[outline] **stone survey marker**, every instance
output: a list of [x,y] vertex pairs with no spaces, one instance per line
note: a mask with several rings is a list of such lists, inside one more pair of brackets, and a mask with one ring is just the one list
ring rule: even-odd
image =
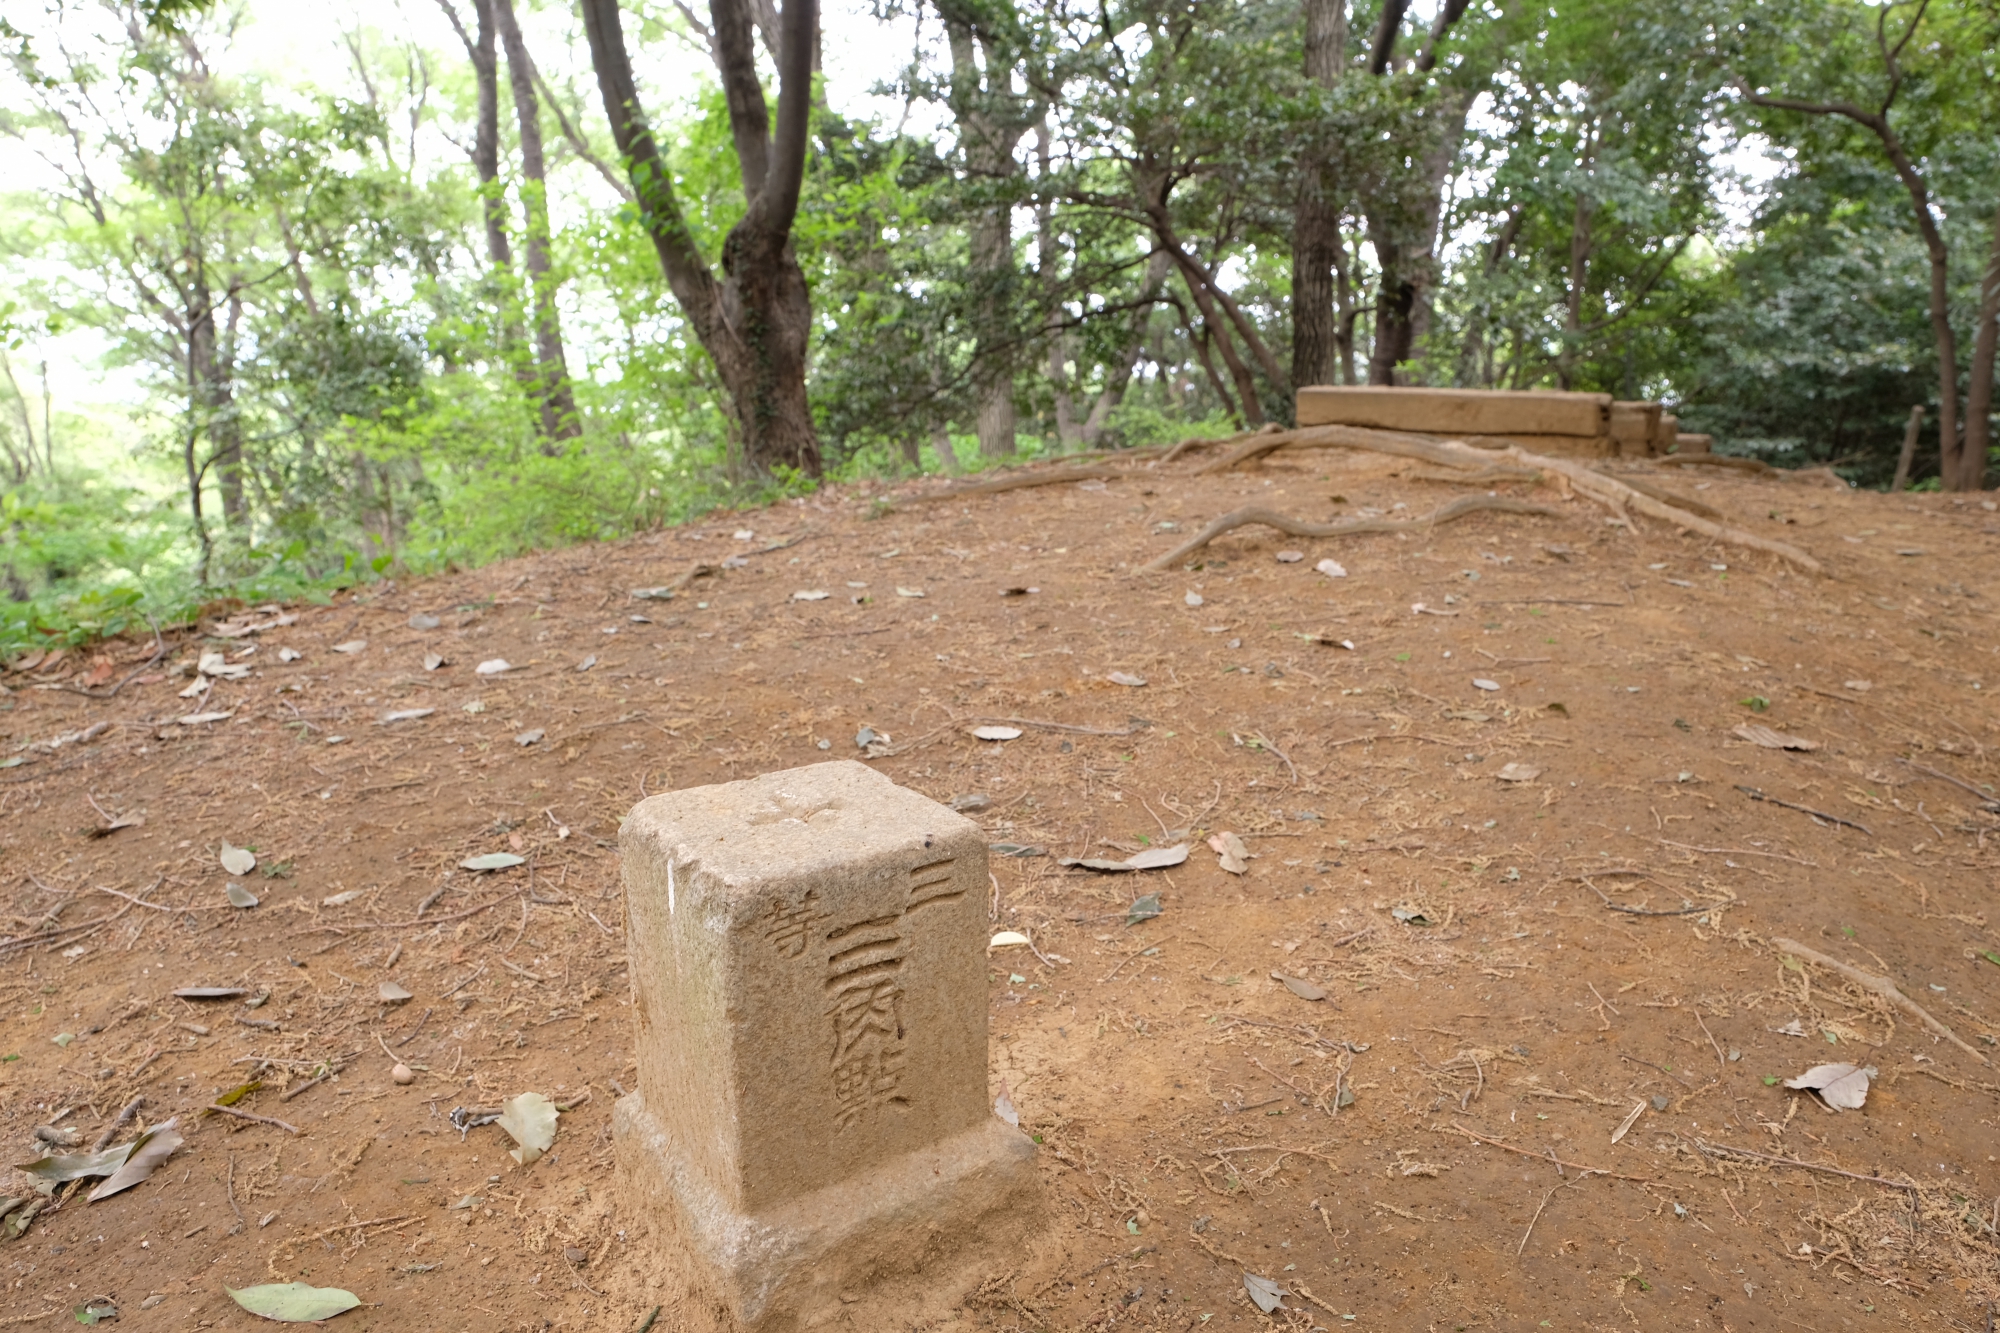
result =
[[993,1115],[987,1087],[986,846],[977,825],[852,760],[653,796],[632,809],[621,832],[637,1025],[638,1090],[616,1103],[620,1166],[666,1237],[665,1249],[748,1328],[803,1328],[841,1311],[875,1329],[918,1288],[933,1302],[962,1294],[952,1283],[978,1265],[998,1267],[1034,1224],[1036,1190],[1032,1143]]

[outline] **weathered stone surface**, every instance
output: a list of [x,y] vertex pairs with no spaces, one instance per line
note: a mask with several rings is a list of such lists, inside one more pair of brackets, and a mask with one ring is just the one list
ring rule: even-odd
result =
[[1617,443],[1619,456],[1644,458],[1653,452],[1660,435],[1661,404],[1654,401],[1621,401],[1611,403],[1610,434]]
[[1656,456],[1672,452],[1677,442],[1679,431],[1677,415],[1663,412],[1659,419],[1652,452]]
[[886,1321],[921,1289],[932,1302],[962,1294],[957,1284],[1033,1225],[1035,1184],[1030,1141],[993,1116],[988,1095],[985,947],[986,844],[974,823],[850,760],[652,797],[632,809],[621,833],[637,1026],[639,1090],[619,1101],[613,1118],[622,1165],[688,1260],[689,1275],[715,1293],[744,1328],[800,1328],[865,1304]]
[[1605,394],[1367,386],[1313,386],[1297,390],[1297,421],[1300,426],[1336,424],[1444,434],[1609,436],[1612,398]]

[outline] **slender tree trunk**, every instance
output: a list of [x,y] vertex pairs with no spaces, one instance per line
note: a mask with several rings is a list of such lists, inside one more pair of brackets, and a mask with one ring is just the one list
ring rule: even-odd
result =
[[[44,359],[39,366],[42,391],[43,421],[43,443],[46,465],[49,475],[53,476],[55,468],[52,416],[52,395],[50,383],[48,362]],[[1988,361],[1990,367],[1991,357],[1989,352]]]
[[[1299,163],[1292,241],[1292,385],[1299,386],[1330,383],[1339,353],[1339,324],[1334,275],[1345,266],[1344,241],[1340,232],[1341,213],[1332,168],[1325,151],[1317,145]],[[1304,64],[1307,78],[1324,89],[1338,82],[1345,60],[1347,0],[1304,0]]]
[[2000,212],[1996,212],[1993,237],[1982,281],[1975,330],[1966,407],[1965,438],[1965,469],[1962,482],[1965,489],[1983,489],[1991,440],[1991,424],[1997,343],[2000,343]]
[[[1596,202],[1586,189],[1578,191],[1573,204],[1572,232],[1566,281],[1564,337],[1562,350],[1557,360],[1558,383],[1564,391],[1573,390],[1575,367],[1580,354],[1583,332],[1583,306],[1587,290],[1589,261],[1594,248],[1593,225]],[[1597,127],[1594,120],[1587,133],[1580,168],[1587,185],[1594,161]]]
[[[1060,254],[1054,233],[1053,208],[1045,193],[1037,204],[1037,266],[1047,311],[1048,331],[1047,373],[1050,383],[1056,441],[1065,447],[1082,442],[1081,424],[1075,421],[1068,356],[1073,341],[1063,327],[1065,313],[1060,302]],[[1037,124],[1035,133],[1038,180],[1046,185],[1050,170],[1050,138],[1046,116]]]
[[[1757,93],[1739,84],[1747,99],[1755,104],[1814,115],[1844,117],[1874,132],[1910,198],[1917,227],[1926,249],[1930,271],[1929,315],[1938,359],[1940,463],[1941,484],[1948,490],[1979,489],[1984,483],[1985,458],[1971,459],[1959,432],[1956,336],[1950,321],[1949,252],[1929,197],[1927,183],[1908,154],[1887,114],[1903,78],[1891,58],[1888,62],[1889,91],[1880,111],[1868,111],[1850,103],[1819,103]],[[1921,20],[1923,9],[1920,5],[1911,24]]]
[[1121,404],[1146,344],[1146,332],[1155,303],[1172,267],[1171,257],[1156,249],[1149,257],[1139,295],[1139,302],[1131,314],[1128,335],[1120,354],[1108,367],[1105,386],[1093,404],[1081,432],[1082,442],[1093,448],[1101,440],[1109,413]]
[[[1890,489],[1892,493],[1901,492],[1907,487],[1912,469],[1922,424],[1926,410],[1921,404],[1911,409]],[[1835,456],[1839,454],[1839,445],[1836,437]]]
[[558,313],[555,306],[556,282],[552,274],[551,235],[546,191],[544,155],[538,101],[530,63],[511,0],[481,0],[492,10],[507,57],[511,89],[517,117],[522,163],[522,200],[525,217],[525,263],[535,336],[535,390],[540,409],[542,433],[549,441],[576,438],[581,432],[571,381],[568,374]]
[[[1015,453],[1016,420],[1013,377],[1015,340],[1010,333],[1015,302],[1015,272],[1010,203],[1004,198],[977,208],[968,230],[969,261],[980,319],[973,352],[976,424],[981,454],[991,457]],[[1011,85],[1012,65],[977,34],[971,20],[952,7],[943,13],[952,63],[950,98],[969,176],[990,189],[1017,177],[1022,169],[1014,154],[1031,121]]]
[[234,369],[242,310],[241,290],[232,285],[227,298],[228,319],[210,364],[211,378],[208,400],[211,414],[209,433],[216,446],[213,456],[224,520],[241,533],[248,529],[248,511],[245,496],[245,465],[242,421],[234,393]]
[[475,76],[476,114],[472,159],[479,182],[480,206],[484,227],[493,300],[498,314],[500,353],[529,399],[539,402],[534,371],[525,354],[526,335],[512,291],[512,252],[508,233],[505,188],[499,177],[498,86],[497,27],[494,9],[499,0],[472,0],[476,25],[474,34],[467,32],[450,0],[437,0],[465,48]]
[[[748,465],[763,473],[784,467],[817,477],[824,468],[806,394],[805,373],[811,326],[810,295],[789,238],[801,192],[811,103],[811,62],[818,11],[817,0],[789,0],[782,10],[777,128],[767,150],[740,159],[749,207],[723,243],[724,280],[718,282],[696,247],[673,190],[672,178],[646,122],[630,66],[617,0],[580,0],[604,105],[664,273],[693,332],[711,357],[731,399]],[[744,144],[746,128],[769,124],[742,0],[712,0],[716,47],[733,129]]]

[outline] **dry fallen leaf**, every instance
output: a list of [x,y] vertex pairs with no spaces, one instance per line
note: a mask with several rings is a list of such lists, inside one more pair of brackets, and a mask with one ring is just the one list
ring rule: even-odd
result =
[[1529,782],[1540,776],[1543,771],[1540,767],[1519,762],[1510,762],[1502,767],[1495,775],[1499,780],[1509,782]]
[[344,1289],[318,1288],[297,1282],[282,1284],[267,1284],[241,1289],[223,1289],[244,1310],[278,1322],[308,1323],[321,1321],[357,1307],[362,1303],[358,1297]]
[[381,981],[378,987],[378,994],[381,1001],[388,1004],[402,1004],[413,998],[413,993],[394,981]]
[[1301,562],[1304,558],[1304,553],[1294,550],[1283,550],[1275,553],[1275,559],[1282,563],[1294,563]]
[[447,665],[447,659],[437,652],[428,652],[423,659],[423,666],[426,671],[435,671]]
[[540,1093],[526,1092],[505,1103],[498,1123],[520,1146],[509,1154],[523,1166],[530,1165],[546,1152],[554,1142],[559,1112],[553,1102]]
[[332,651],[348,654],[355,654],[366,648],[368,640],[364,639],[348,640],[332,646]]
[[814,601],[825,600],[831,595],[823,590],[799,590],[791,594],[791,599],[795,601]]
[[393,711],[385,714],[382,720],[386,724],[420,719],[434,714],[435,708],[425,707]]
[[1130,687],[1144,687],[1147,683],[1146,679],[1137,675],[1122,671],[1114,671],[1107,674],[1106,679],[1115,684]]
[[1171,847],[1149,848],[1127,858],[1126,864],[1136,870],[1160,869],[1182,864],[1188,859],[1189,847],[1185,844],[1179,844]]
[[1845,1063],[1817,1065],[1798,1077],[1784,1080],[1785,1087],[1816,1090],[1827,1104],[1838,1110],[1858,1110],[1863,1106],[1869,1090],[1870,1080],[1877,1072],[1871,1067],[1860,1067]]
[[511,664],[504,659],[497,658],[483,661],[476,666],[475,674],[482,676],[492,676],[501,674],[513,669]]
[[1309,1001],[1325,1001],[1328,995],[1323,989],[1308,981],[1277,972],[1271,972],[1271,978],[1280,982],[1295,995]]
[[257,862],[254,854],[246,849],[233,846],[225,841],[220,846],[219,861],[225,872],[234,875],[247,875],[256,868]]
[[1316,571],[1330,578],[1342,578],[1347,577],[1347,572],[1343,566],[1331,559],[1324,559],[1314,566]]
[[90,1193],[88,1200],[94,1202],[120,1192],[148,1179],[158,1165],[183,1143],[175,1128],[175,1120],[171,1119],[140,1135],[134,1142],[127,1158],[117,1171]]
[[1642,1100],[1637,1102],[1612,1134],[1610,1142],[1615,1145],[1622,1140],[1647,1108],[1649,1103]]
[[1007,741],[1019,738],[1023,733],[1020,728],[996,725],[983,725],[971,729],[970,735],[978,739],[989,741]]
[[992,935],[988,949],[1013,946],[1029,946],[1031,942],[1030,938],[1024,934],[1014,931],[1001,931]]
[[1805,751],[1814,751],[1821,748],[1821,743],[1778,731],[1762,723],[1744,722],[1733,728],[1731,734],[1765,748]]
[[1228,873],[1240,875],[1246,872],[1250,853],[1238,834],[1226,830],[1207,838],[1207,845],[1218,854],[1220,868]]
[[242,885],[233,881],[226,884],[226,896],[231,905],[238,908],[252,908],[258,905],[259,899]]
[[1289,1294],[1275,1282],[1263,1277],[1244,1272],[1243,1281],[1246,1291],[1259,1310],[1266,1314],[1282,1308],[1282,1297]]

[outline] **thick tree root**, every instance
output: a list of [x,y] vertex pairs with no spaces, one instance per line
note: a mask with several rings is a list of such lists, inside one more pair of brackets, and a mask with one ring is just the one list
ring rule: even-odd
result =
[[1104,466],[1086,466],[1020,474],[909,497],[903,502],[913,504],[950,501],[965,496],[992,494],[1028,488],[1094,479],[1107,479],[1130,475],[1127,469]]
[[1822,564],[1802,550],[1722,523],[1712,508],[1705,515],[1692,507],[1698,504],[1648,486],[1642,489],[1589,466],[1583,461],[1535,454],[1516,446],[1494,451],[1426,435],[1340,426],[1322,426],[1257,437],[1198,471],[1197,475],[1228,470],[1241,462],[1287,447],[1343,447],[1418,459],[1476,472],[1507,464],[1540,472],[1545,481],[1560,478],[1585,496],[1622,517],[1627,508],[1730,544],[1768,552],[1814,574],[1825,573]]
[[[1750,533],[1667,503],[1637,489],[1618,478],[1599,472],[1577,461],[1531,454],[1516,447],[1504,451],[1504,457],[1518,465],[1533,467],[1566,478],[1578,492],[1619,514],[1627,507],[1682,528],[1698,531],[1716,540],[1772,554],[1814,574],[1824,574],[1822,563],[1798,548]],[[1458,451],[1464,466],[1480,466],[1487,460],[1487,452],[1466,446],[1448,444],[1442,447]]]
[[[1256,435],[1229,453],[1196,470],[1196,476],[1229,471],[1243,463],[1287,447],[1316,448],[1349,448],[1413,458],[1459,468],[1471,466],[1450,449],[1469,449],[1464,445],[1453,445],[1439,437],[1409,432],[1396,432],[1337,425],[1326,425]],[[1484,456],[1485,465],[1491,465],[1499,456],[1501,451],[1476,451]]]
[[1285,433],[1283,428],[1274,424],[1269,424],[1256,431],[1239,433],[1228,437],[1212,438],[1195,437],[1182,440],[1173,446],[1156,462],[1148,466],[1159,467],[1172,462],[1183,453],[1194,449],[1212,446],[1234,445],[1244,440],[1256,437],[1266,437],[1274,434]]
[[1561,517],[1556,509],[1506,497],[1466,496],[1442,506],[1426,517],[1407,520],[1372,518],[1324,524],[1309,523],[1260,507],[1247,507],[1219,517],[1188,541],[1141,567],[1137,573],[1163,570],[1227,532],[1253,523],[1268,526],[1292,536],[1321,538],[1369,533],[1388,533],[1426,529],[1473,512],[1488,511]]

